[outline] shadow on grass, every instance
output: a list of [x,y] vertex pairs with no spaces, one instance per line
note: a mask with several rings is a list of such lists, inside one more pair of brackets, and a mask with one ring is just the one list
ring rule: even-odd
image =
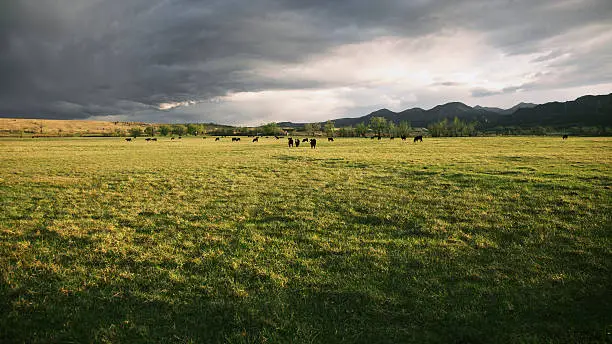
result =
[[[526,270],[533,269],[534,252],[527,250],[523,253],[529,259],[519,260],[520,252],[491,249],[476,249],[468,245],[448,249],[435,243],[440,237],[415,220],[344,214],[345,222],[353,226],[371,225],[392,228],[408,228],[407,232],[380,231],[380,243],[374,245],[383,253],[375,259],[361,243],[346,248],[338,241],[331,250],[328,243],[338,238],[331,235],[318,241],[305,234],[317,228],[304,228],[304,223],[285,216],[260,217],[251,221],[252,229],[263,236],[300,243],[297,257],[303,265],[287,260],[286,283],[280,286],[248,265],[231,266],[231,260],[216,260],[204,267],[189,263],[165,265],[148,261],[135,262],[128,256],[118,257],[106,252],[95,262],[84,262],[77,257],[96,245],[91,239],[61,236],[51,231],[12,237],[13,243],[25,240],[57,250],[72,250],[74,254],[52,262],[69,272],[62,273],[51,267],[28,266],[16,287],[9,286],[10,275],[2,268],[3,282],[0,291],[0,342],[179,342],[372,343],[423,342],[454,343],[527,342],[604,342],[610,338],[604,333],[611,320],[608,265],[593,270],[584,280],[561,281],[542,277]],[[93,280],[75,268],[104,269],[104,262],[126,267],[136,276],[131,278],[115,275],[105,282],[101,279]],[[239,258],[238,252],[251,250],[252,246],[239,244],[242,238],[232,238],[226,245],[228,255]],[[408,245],[403,241],[407,236],[428,238],[434,241],[431,247]],[[572,256],[574,267],[591,265],[584,256]],[[319,270],[309,270],[304,265],[319,262]],[[244,286],[246,291],[236,294],[235,283]],[[185,275],[187,279],[177,279],[173,274]],[[261,259],[280,258],[271,254]],[[566,263],[562,257],[556,263]]]

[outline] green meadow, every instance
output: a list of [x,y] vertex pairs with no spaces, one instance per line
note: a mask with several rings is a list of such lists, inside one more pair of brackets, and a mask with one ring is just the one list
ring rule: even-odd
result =
[[540,137],[425,138],[423,144],[397,140],[339,139],[332,143],[320,137],[316,150],[303,143],[299,148],[288,148],[285,139],[261,138],[257,144],[244,137],[239,143],[209,138],[127,142],[120,138],[0,139],[0,343],[512,343],[608,343],[612,341],[612,138]]

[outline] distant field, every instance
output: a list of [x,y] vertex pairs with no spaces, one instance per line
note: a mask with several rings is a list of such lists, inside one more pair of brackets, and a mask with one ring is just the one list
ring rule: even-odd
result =
[[25,137],[40,136],[62,136],[85,135],[94,135],[113,134],[118,130],[127,133],[130,128],[137,127],[144,129],[148,124],[139,122],[119,122],[101,121],[79,120],[59,120],[37,119],[28,119],[0,118],[0,136],[21,136]]
[[245,343],[609,343],[612,339],[612,138],[571,138],[510,137],[506,138],[427,138],[420,144],[398,140],[338,139],[334,142],[319,140],[318,148],[287,148],[284,141],[262,138],[259,143],[194,139],[126,142],[121,138],[63,139],[0,139],[0,342]]

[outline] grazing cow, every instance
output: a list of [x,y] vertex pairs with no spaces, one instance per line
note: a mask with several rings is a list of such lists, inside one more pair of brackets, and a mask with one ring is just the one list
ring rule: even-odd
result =
[[568,139],[568,135],[563,135],[562,138],[564,140]]
[[171,137],[171,140],[175,140],[175,137]]
[[329,137],[328,140],[328,142],[333,142],[334,141],[333,137]]
[[154,141],[157,141],[157,138],[153,138],[150,140]]
[[214,139],[216,140],[214,141],[220,141],[220,138],[218,137]]
[[390,140],[394,140],[394,136],[392,136],[391,135]]
[[402,141],[406,141],[407,137],[408,136],[402,135],[401,138]]
[[372,140],[376,138],[376,136],[372,136],[371,138]]
[[254,142],[258,142],[258,138],[260,137],[256,137],[251,141]]
[[152,138],[146,138],[145,141],[147,141],[147,142],[152,140],[150,139]]
[[132,141],[132,138],[125,138],[125,141],[130,142]]
[[232,142],[236,142],[240,141],[240,138],[233,137],[232,140]]
[[293,147],[294,142],[292,138],[288,138],[288,145],[289,147]]
[[379,140],[383,139],[382,138],[380,135],[376,138]]
[[276,140],[277,139],[278,141],[279,137],[278,136],[274,136]]
[[307,138],[305,138],[301,141],[303,142],[307,142],[310,140]]
[[178,139],[182,139],[182,136],[179,136]]
[[294,141],[295,147],[299,147],[300,143],[300,140],[299,139],[295,139]]
[[310,143],[311,149],[315,149],[316,147],[316,139],[312,138],[314,139],[310,139]]
[[418,135],[420,136],[416,136],[413,141],[414,142],[416,143],[418,141],[422,142],[423,140],[423,139],[422,135]]

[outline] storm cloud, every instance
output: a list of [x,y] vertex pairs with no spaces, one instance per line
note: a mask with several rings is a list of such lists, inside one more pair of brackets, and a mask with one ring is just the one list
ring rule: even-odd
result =
[[506,107],[521,101],[538,102],[581,96],[580,92],[608,93],[612,85],[612,6],[610,0],[526,1],[477,0],[469,1],[367,1],[306,1],[272,0],[241,1],[147,0],[18,0],[0,4],[0,117],[105,118],[159,122],[213,122],[237,124],[254,124],[282,120],[311,121],[362,114],[384,107],[400,110],[413,106],[426,107],[451,101]]

